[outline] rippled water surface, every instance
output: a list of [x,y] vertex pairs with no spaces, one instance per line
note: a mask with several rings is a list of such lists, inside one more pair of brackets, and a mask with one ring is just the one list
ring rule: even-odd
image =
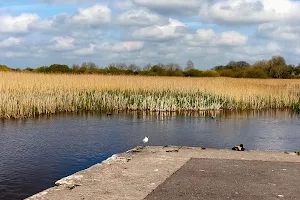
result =
[[199,113],[167,114],[124,113],[107,116],[103,114],[88,113],[82,114],[66,114],[22,120],[6,120],[0,121],[0,200],[7,200],[22,199],[54,185],[55,181],[104,160],[113,154],[123,152],[138,145],[145,135],[150,136],[149,145],[179,145],[209,147],[221,149],[228,149],[237,144],[243,143],[247,149],[260,150],[293,151],[300,148],[300,116],[292,113],[280,111],[266,112],[218,113],[216,119],[212,119],[209,114]]

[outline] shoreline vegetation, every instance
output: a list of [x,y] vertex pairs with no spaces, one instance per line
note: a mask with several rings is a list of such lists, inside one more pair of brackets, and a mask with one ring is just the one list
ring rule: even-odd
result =
[[128,75],[151,76],[167,76],[190,77],[220,77],[243,78],[260,78],[265,79],[269,78],[288,79],[300,78],[300,63],[298,66],[292,65],[288,65],[283,57],[279,56],[274,56],[269,60],[264,60],[258,61],[251,65],[244,61],[231,61],[226,65],[222,65],[216,66],[209,70],[199,70],[195,68],[194,64],[191,60],[187,61],[186,66],[183,71],[180,65],[174,63],[162,64],[161,63],[153,65],[150,63],[143,67],[133,64],[127,65],[124,63],[114,63],[110,64],[106,67],[99,66],[92,62],[85,62],[80,65],[74,64],[70,67],[64,64],[53,64],[49,66],[43,66],[35,68],[28,67],[22,70],[19,68],[11,68],[0,63],[0,71],[21,71],[43,73],[57,73],[80,74],[92,74],[115,75]]
[[300,79],[251,79],[239,78],[241,79],[218,77],[214,78],[210,77],[199,78],[177,77],[143,76],[106,75],[90,74],[47,74],[41,73],[2,71],[0,74],[0,118],[24,118],[66,112],[93,111],[155,111],[166,112],[189,111],[222,110],[255,110],[278,109],[287,109],[296,111],[300,111]]

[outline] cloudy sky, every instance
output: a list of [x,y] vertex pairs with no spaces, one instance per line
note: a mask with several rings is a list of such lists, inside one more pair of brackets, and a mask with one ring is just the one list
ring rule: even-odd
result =
[[300,64],[300,1],[292,0],[0,0],[0,63],[15,68],[37,67],[57,63],[72,65],[72,64],[93,61],[101,67],[113,62],[134,63],[142,66],[148,63],[177,63],[185,67],[187,60],[193,60],[197,69],[208,69],[216,65],[225,64],[232,60],[243,60],[251,63],[263,59],[268,59],[274,55],[283,55],[289,64]]

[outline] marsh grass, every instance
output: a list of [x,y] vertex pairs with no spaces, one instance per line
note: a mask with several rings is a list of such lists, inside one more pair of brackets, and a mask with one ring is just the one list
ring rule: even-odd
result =
[[21,72],[0,72],[0,118],[13,118],[32,117],[44,114],[53,114],[59,112],[94,111],[107,110],[135,110],[171,112],[178,111],[219,110],[219,109],[238,110],[255,109],[253,110],[270,109],[287,109],[300,110],[300,80],[250,79],[214,78],[159,77],[123,76],[87,75],[53,74],[19,73]]

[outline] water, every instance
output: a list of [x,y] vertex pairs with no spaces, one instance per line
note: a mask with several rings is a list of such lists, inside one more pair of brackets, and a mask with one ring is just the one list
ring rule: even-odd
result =
[[247,149],[260,150],[293,151],[300,148],[300,116],[287,112],[273,111],[268,112],[218,113],[216,120],[203,113],[189,113],[168,115],[164,114],[156,115],[157,114],[130,113],[114,114],[110,117],[103,114],[88,113],[80,114],[66,114],[23,120],[6,120],[0,121],[0,200],[7,200],[22,199],[53,186],[55,181],[100,162],[113,154],[123,152],[140,144],[145,135],[150,136],[148,145],[179,145],[209,147],[221,149],[230,149],[237,144],[243,143]]

